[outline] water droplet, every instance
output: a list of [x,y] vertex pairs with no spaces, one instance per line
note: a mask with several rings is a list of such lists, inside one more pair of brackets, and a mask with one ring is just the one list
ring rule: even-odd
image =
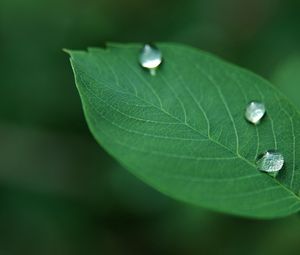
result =
[[145,44],[140,54],[139,61],[142,67],[143,67],[150,70],[151,75],[155,75],[156,70],[158,67],[162,62],[162,55],[159,49],[154,46],[149,44]]
[[256,101],[251,101],[247,106],[245,114],[246,119],[253,124],[259,124],[261,120],[264,116],[266,112],[265,106],[264,103]]
[[265,152],[258,157],[256,163],[258,167],[259,170],[264,172],[271,173],[277,173],[283,168],[284,162],[284,158],[282,154],[277,151],[273,150],[269,150]]

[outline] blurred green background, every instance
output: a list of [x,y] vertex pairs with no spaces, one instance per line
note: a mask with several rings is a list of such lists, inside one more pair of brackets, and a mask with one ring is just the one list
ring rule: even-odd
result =
[[129,42],[172,41],[186,43],[214,53],[230,61],[254,71],[273,81],[300,107],[298,98],[300,90],[300,2],[295,0],[151,0],[0,0],[0,255],[33,255],[37,254],[62,255],[92,254],[131,255],[170,254],[177,255],[212,254],[300,254],[300,218],[296,215],[284,219],[268,221],[251,220],[220,214],[183,204],[165,197],[144,184],[119,166],[113,159],[96,144],[85,123],[68,58],[61,48],[83,49],[89,46],[102,46],[106,41]]

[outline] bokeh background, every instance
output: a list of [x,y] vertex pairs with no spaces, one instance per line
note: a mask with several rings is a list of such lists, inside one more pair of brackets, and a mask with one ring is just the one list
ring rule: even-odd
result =
[[62,48],[83,49],[89,46],[102,46],[106,41],[129,42],[172,41],[186,43],[214,53],[232,62],[249,69],[271,80],[281,89],[300,107],[300,0],[113,0],[0,0],[0,255],[75,255],[79,254],[136,255],[168,254],[177,255],[212,254],[288,254],[300,254],[300,218],[297,214],[284,219],[264,221],[245,219],[217,213],[180,203],[162,195],[131,175],[97,145],[86,126],[67,55],[62,52]]

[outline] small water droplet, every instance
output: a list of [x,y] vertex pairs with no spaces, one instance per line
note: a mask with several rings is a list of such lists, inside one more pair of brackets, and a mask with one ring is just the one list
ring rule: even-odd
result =
[[284,159],[283,155],[279,152],[274,150],[269,150],[265,152],[258,157],[256,162],[257,166],[260,171],[266,172],[270,174],[277,174],[283,167],[284,163]]
[[248,104],[246,109],[245,116],[248,121],[253,124],[259,124],[261,120],[264,116],[266,112],[265,106],[264,103],[256,101],[253,101]]
[[155,75],[156,71],[156,70],[158,67],[162,62],[162,56],[161,52],[158,48],[154,46],[149,44],[145,44],[141,51],[139,59],[140,65],[145,68],[150,70],[151,75]]

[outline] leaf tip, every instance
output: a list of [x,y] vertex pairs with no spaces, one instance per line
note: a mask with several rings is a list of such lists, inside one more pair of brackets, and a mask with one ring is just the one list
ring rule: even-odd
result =
[[72,52],[71,54],[71,50],[64,48],[61,50],[65,53],[66,53],[71,56]]

